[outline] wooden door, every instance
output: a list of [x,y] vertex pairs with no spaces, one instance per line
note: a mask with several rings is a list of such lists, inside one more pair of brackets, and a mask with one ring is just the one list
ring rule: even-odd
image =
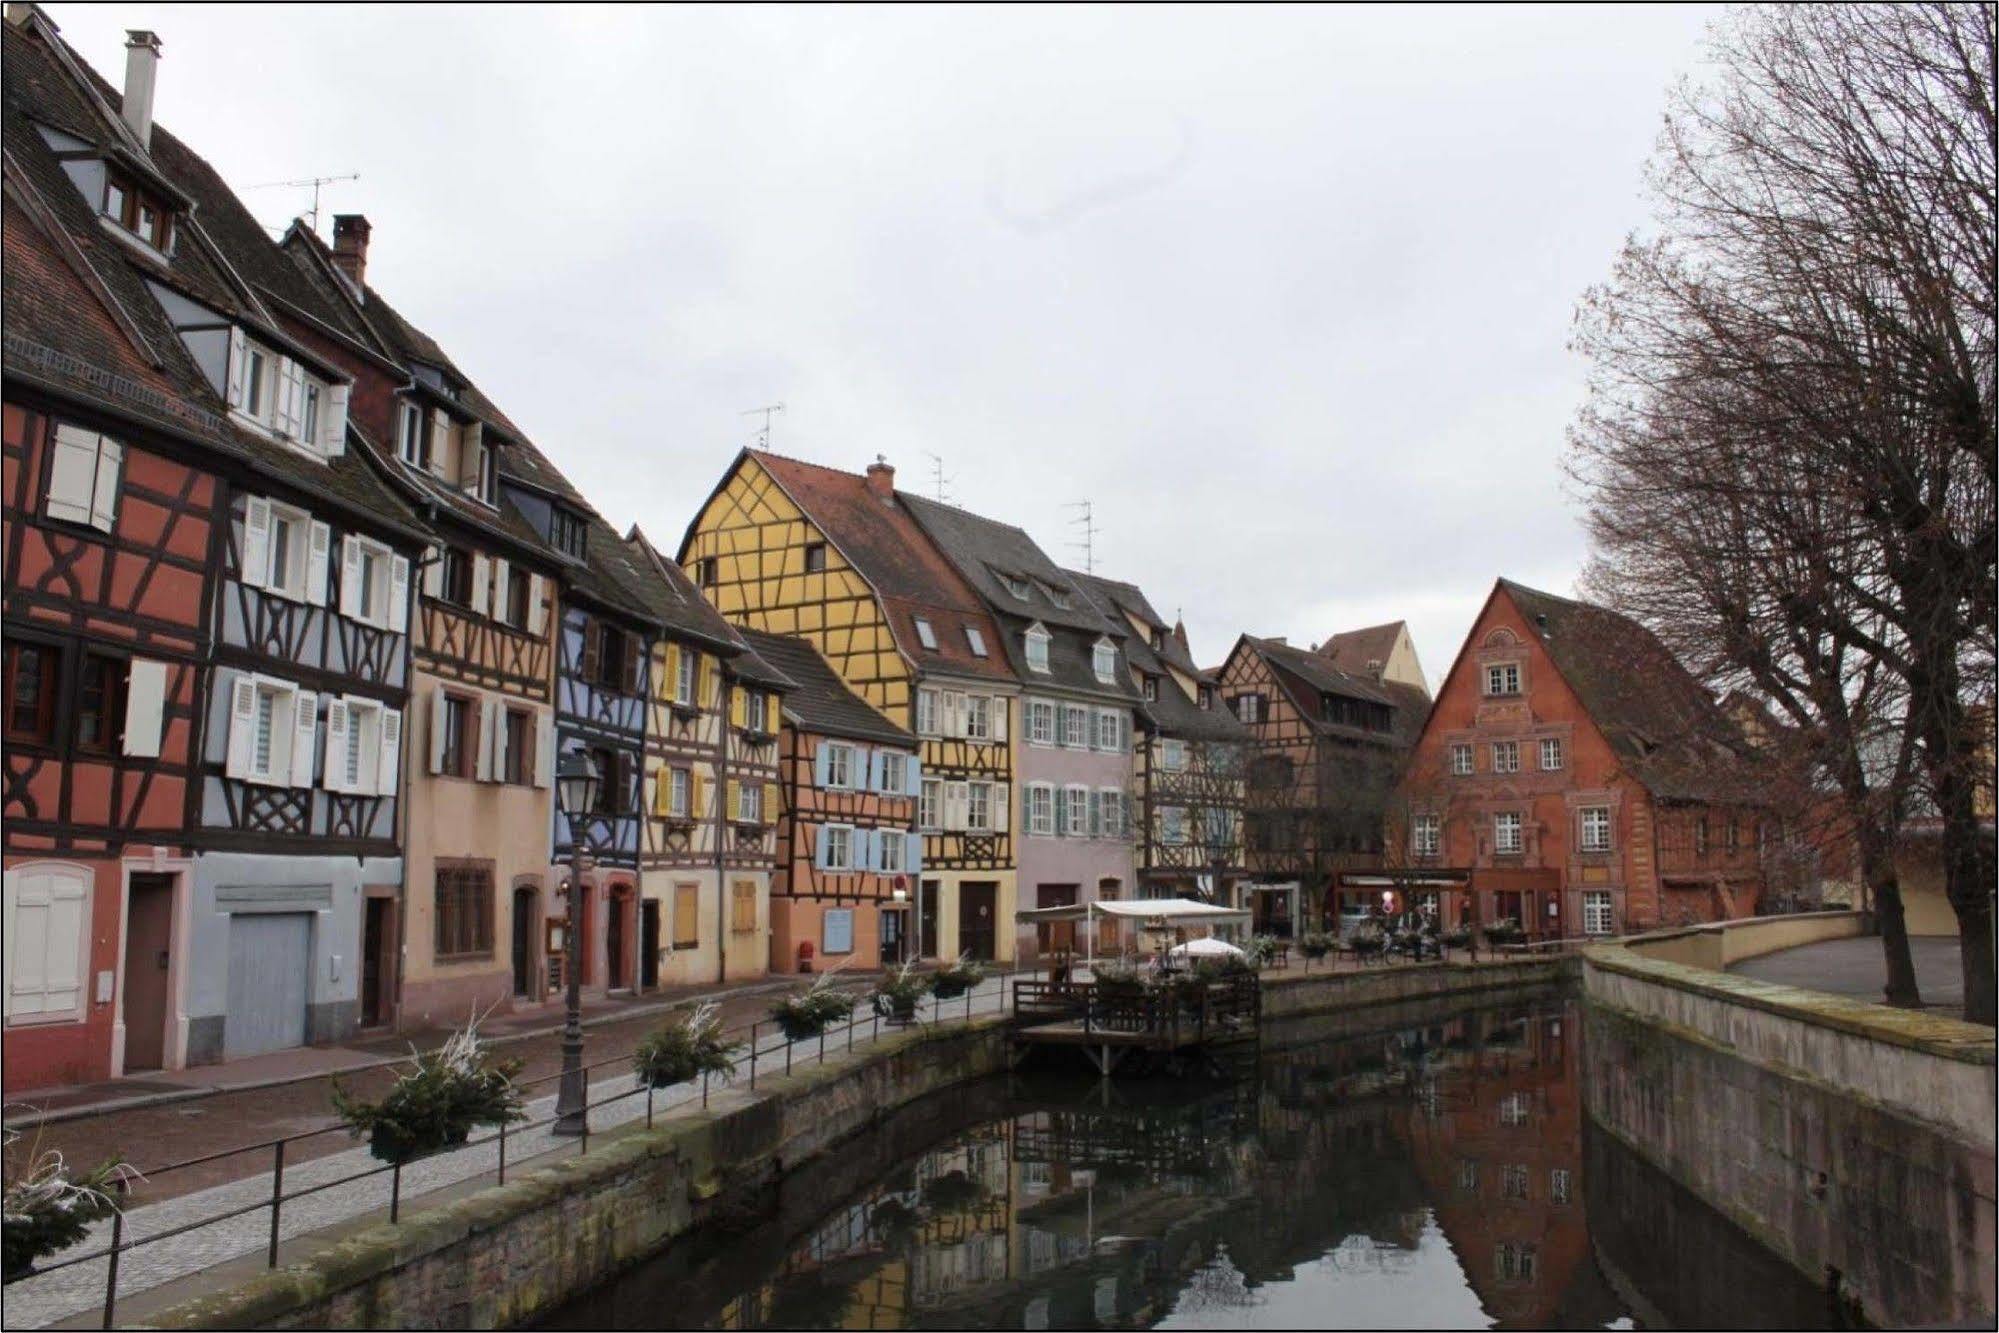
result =
[[658,962],[660,943],[660,904],[658,900],[649,898],[642,903],[641,910],[640,951],[639,968],[641,985],[649,990],[658,986]]
[[607,903],[606,959],[607,963],[607,989],[622,989],[629,985],[625,953],[628,931],[627,920],[630,903],[629,893],[621,888],[611,890]]
[[365,1027],[380,1026],[388,1020],[389,1012],[384,982],[392,973],[392,901],[384,897],[369,897],[364,900],[364,924],[362,948],[361,1005],[361,1025]]
[[515,888],[513,898],[512,966],[513,974],[513,994],[518,998],[533,998],[537,969],[536,965],[537,909],[538,892],[534,888],[524,886]]
[[880,912],[879,920],[880,960],[884,967],[904,962],[906,912],[901,909],[884,908]]
[[996,931],[996,885],[989,883],[967,883],[960,886],[959,942],[961,951],[978,961],[992,961],[995,957]]
[[135,874],[130,877],[124,971],[125,1072],[163,1069],[170,1004],[170,969],[174,878],[157,874]]
[[937,880],[923,880],[919,890],[921,922],[920,926],[919,957],[937,958],[939,895]]

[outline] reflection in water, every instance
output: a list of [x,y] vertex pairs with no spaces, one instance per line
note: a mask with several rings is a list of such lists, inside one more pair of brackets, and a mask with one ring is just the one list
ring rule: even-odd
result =
[[[558,1313],[551,1328],[994,1328],[1631,1327],[1633,1305],[1659,1319],[1663,1306],[1645,1300],[1643,1260],[1619,1259],[1619,1297],[1596,1260],[1585,1215],[1576,1013],[1560,1000],[1533,1007],[1459,1013],[1433,1025],[1268,1055],[1252,1076],[1233,1084],[1022,1077],[931,1100],[795,1174],[757,1218],[705,1226],[663,1255]],[[1724,1226],[1702,1232],[1715,1247],[1751,1243]],[[1727,1314],[1730,1297],[1719,1293],[1704,1313]],[[1660,1207],[1700,1207],[1660,1193]]]

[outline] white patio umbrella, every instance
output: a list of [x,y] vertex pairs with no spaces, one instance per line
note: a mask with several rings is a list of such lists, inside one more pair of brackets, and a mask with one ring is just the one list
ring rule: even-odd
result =
[[1245,956],[1242,949],[1220,938],[1207,937],[1188,941],[1169,949],[1169,955],[1179,957],[1212,957]]

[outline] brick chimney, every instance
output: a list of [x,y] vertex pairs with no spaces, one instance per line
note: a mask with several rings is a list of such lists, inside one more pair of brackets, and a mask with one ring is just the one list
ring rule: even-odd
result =
[[877,459],[866,468],[866,483],[869,490],[884,501],[893,498],[895,471],[894,467],[886,462],[885,456],[878,454]]
[[341,214],[334,217],[333,263],[359,288],[364,285],[366,262],[371,226],[363,214]]
[[121,116],[141,146],[149,151],[153,116],[154,95],[161,44],[156,34],[145,30],[128,30],[126,76],[121,102]]

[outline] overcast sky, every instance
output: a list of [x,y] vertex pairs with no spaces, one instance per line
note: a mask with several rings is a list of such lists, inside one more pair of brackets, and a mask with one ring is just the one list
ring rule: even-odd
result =
[[320,224],[351,210],[374,223],[369,280],[445,347],[619,527],[636,520],[669,549],[755,422],[744,410],[781,401],[773,448],[846,469],[885,453],[904,487],[929,492],[935,453],[954,502],[1025,527],[1062,563],[1080,563],[1068,502],[1094,501],[1098,572],[1140,582],[1167,617],[1182,607],[1199,657],[1214,662],[1242,629],[1314,643],[1335,630],[1406,617],[1432,680],[1445,670],[1496,574],[1568,593],[1586,547],[1558,467],[1584,368],[1565,348],[1574,302],[1648,213],[1638,190],[1670,81],[1696,69],[1709,9],[842,10],[50,4],[47,12],[113,83],[123,81],[123,29],[149,26],[164,39],[157,118],[211,160],[274,227],[310,207],[310,191],[246,186],[359,171],[326,190]]

